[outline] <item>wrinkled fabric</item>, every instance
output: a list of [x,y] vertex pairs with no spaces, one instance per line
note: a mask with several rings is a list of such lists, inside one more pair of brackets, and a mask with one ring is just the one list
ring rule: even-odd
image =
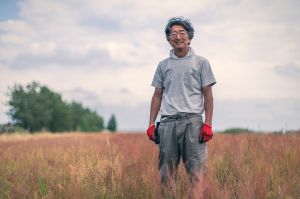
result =
[[181,158],[183,162],[186,170],[192,182],[195,181],[199,181],[197,173],[205,166],[205,162],[207,158],[207,143],[199,143],[199,133],[201,129],[203,123],[201,115],[193,115],[191,116],[184,117],[177,119],[162,119],[159,126],[158,131],[160,141],[159,148],[159,169],[162,183],[167,185],[171,181],[175,181],[178,167]]

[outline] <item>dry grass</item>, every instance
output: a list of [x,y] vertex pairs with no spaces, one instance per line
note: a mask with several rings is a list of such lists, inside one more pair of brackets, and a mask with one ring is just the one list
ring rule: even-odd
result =
[[[158,147],[150,142],[144,134],[108,134],[104,133],[100,134],[91,133],[87,134],[70,133],[66,134],[50,134],[45,133],[33,135],[0,135],[0,198],[159,198],[159,178],[157,168],[157,159]],[[213,140],[209,144],[209,154],[207,183],[209,186],[205,198],[240,198],[244,199],[267,198],[300,198],[300,135],[258,135],[242,134],[240,135],[215,135]],[[183,168],[180,167],[177,185],[178,198],[184,198],[190,185]]]

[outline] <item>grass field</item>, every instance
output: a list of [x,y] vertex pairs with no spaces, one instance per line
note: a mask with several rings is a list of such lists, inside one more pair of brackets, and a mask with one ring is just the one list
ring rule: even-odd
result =
[[[99,134],[94,133],[82,134],[76,133],[54,134],[41,133],[33,135],[0,135],[0,198],[142,198],[159,198],[160,187],[157,166],[158,147],[150,142],[144,134],[124,133],[110,134],[103,133]],[[266,198],[270,199],[281,198],[292,199],[300,198],[300,135],[269,135],[249,134],[227,135],[216,134],[209,144],[208,175],[207,180],[208,188],[205,198],[218,199],[236,198],[247,199]],[[185,198],[190,185],[181,163],[177,185],[177,198]]]

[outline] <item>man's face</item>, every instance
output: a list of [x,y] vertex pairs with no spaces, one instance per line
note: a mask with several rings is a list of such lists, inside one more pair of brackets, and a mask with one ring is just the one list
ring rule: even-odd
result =
[[190,39],[188,38],[188,34],[186,30],[185,30],[183,26],[179,25],[174,25],[171,27],[170,38],[169,42],[172,47],[176,50],[181,50],[189,48]]

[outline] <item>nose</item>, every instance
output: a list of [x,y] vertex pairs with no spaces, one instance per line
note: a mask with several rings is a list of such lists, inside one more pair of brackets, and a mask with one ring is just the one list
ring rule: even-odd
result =
[[180,33],[177,33],[176,36],[177,40],[179,38],[180,39],[181,38]]

